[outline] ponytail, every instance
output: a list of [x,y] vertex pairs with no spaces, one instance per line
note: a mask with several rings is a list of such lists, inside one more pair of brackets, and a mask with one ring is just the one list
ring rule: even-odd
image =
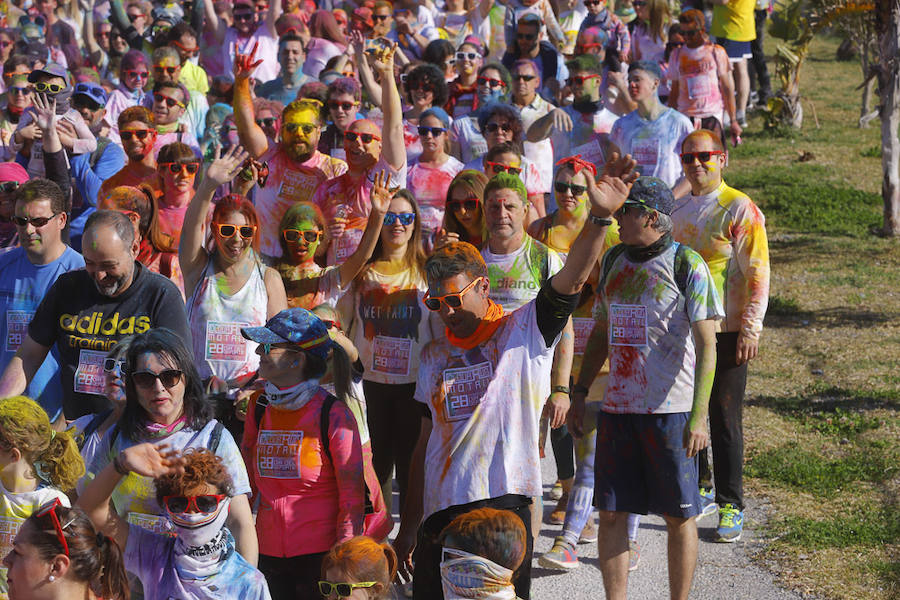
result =
[[331,364],[335,394],[341,401],[348,403],[353,396],[351,385],[352,377],[352,371],[349,357],[344,349],[339,344],[333,343],[330,355]]
[[24,396],[18,396],[0,400],[0,447],[8,449],[17,448],[24,459],[31,462],[36,476],[63,491],[73,490],[78,480],[85,474],[85,465],[72,435],[67,431],[57,432],[53,430],[46,412],[34,401]]
[[99,553],[100,570],[91,580],[89,585],[94,593],[105,600],[127,600],[129,596],[129,585],[124,563],[123,551],[116,541],[100,532],[96,536]]

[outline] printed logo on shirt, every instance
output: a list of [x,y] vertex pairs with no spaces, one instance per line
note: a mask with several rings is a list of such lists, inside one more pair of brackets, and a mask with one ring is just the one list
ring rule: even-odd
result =
[[257,461],[257,470],[261,477],[280,479],[298,479],[300,475],[300,454],[304,433],[298,430],[260,430],[258,434],[256,455]]
[[689,77],[686,80],[689,99],[700,99],[708,97],[711,92],[711,86],[710,77],[707,75],[701,75],[697,76]]
[[103,364],[107,353],[103,352],[81,349],[79,355],[79,362],[74,377],[74,391],[80,393],[100,395],[104,395],[104,387],[105,379],[103,369]]
[[[117,340],[100,339],[93,336],[121,336],[144,333],[149,330],[151,326],[150,317],[146,315],[139,316],[121,317],[118,311],[104,319],[104,313],[96,311],[89,314],[76,315],[70,314],[62,314],[59,319],[59,325],[62,330],[70,333],[68,340],[68,347],[107,351],[118,343]],[[74,333],[79,333],[90,337],[79,337]]]
[[408,338],[399,338],[384,336],[375,336],[373,343],[373,371],[393,375],[409,376],[409,369],[412,345],[412,340]]
[[27,332],[28,325],[34,315],[34,311],[14,310],[9,310],[6,314],[7,327],[6,352],[16,352],[23,341]]
[[444,370],[442,388],[444,396],[444,406],[446,420],[452,422],[466,419],[473,414],[483,397],[493,376],[492,364],[486,361],[478,364]]
[[205,359],[211,361],[231,361],[242,362],[246,361],[247,349],[247,344],[240,331],[241,327],[245,327],[250,324],[228,322],[208,321],[206,329]]
[[609,345],[643,347],[648,344],[647,331],[647,310],[645,305],[635,305],[611,304],[609,314]]
[[129,512],[126,519],[128,523],[132,524],[146,530],[171,537],[175,537],[177,534],[168,518],[163,516],[146,514],[135,512]]
[[315,175],[293,170],[286,169],[283,174],[283,179],[279,187],[278,194],[279,198],[292,201],[309,200],[321,181]]
[[416,289],[386,289],[382,287],[375,287],[365,290],[363,299],[359,304],[358,313],[363,325],[363,333],[367,339],[372,339],[377,335],[383,335],[395,338],[409,338],[413,340],[419,340],[419,326],[423,317],[419,298],[420,292]]
[[343,262],[353,254],[359,245],[364,231],[361,229],[349,228],[344,230],[343,234],[337,238],[336,243],[335,255],[336,263],[339,264]]
[[574,354],[579,356],[584,354],[589,336],[593,329],[595,322],[594,318],[573,318],[574,338]]
[[642,167],[650,167],[650,171],[642,172],[643,175],[651,175],[653,170],[658,164],[660,141],[656,138],[648,138],[646,139],[634,140],[632,143],[632,158]]
[[[11,516],[2,516],[0,519],[0,552],[2,552],[4,557],[9,553],[13,546],[13,541],[21,525],[26,520]],[[3,584],[6,583],[4,578]]]

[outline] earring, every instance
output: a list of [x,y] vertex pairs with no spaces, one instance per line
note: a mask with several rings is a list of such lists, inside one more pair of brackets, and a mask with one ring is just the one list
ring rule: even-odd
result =
[[55,581],[55,576],[49,574],[48,581],[51,582]]

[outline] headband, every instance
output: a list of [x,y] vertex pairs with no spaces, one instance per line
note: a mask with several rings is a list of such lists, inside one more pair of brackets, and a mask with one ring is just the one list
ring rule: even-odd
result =
[[582,159],[580,154],[571,156],[562,159],[556,163],[556,167],[571,166],[577,175],[582,169],[590,170],[593,176],[596,177],[596,168],[594,164],[584,159]]

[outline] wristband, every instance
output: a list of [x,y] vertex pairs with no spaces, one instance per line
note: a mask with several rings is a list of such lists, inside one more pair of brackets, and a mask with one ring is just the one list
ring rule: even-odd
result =
[[130,471],[123,466],[122,462],[122,458],[120,453],[113,460],[112,464],[115,471],[119,474],[123,476],[129,475]]
[[587,395],[589,391],[589,387],[579,384],[575,384],[572,389],[572,394],[582,394]]
[[552,387],[552,393],[562,393],[568,395],[570,394],[570,389],[566,386],[561,385],[557,385]]
[[607,227],[612,225],[612,220],[608,218],[603,218],[595,216],[594,214],[589,212],[588,217],[588,221],[595,225]]

